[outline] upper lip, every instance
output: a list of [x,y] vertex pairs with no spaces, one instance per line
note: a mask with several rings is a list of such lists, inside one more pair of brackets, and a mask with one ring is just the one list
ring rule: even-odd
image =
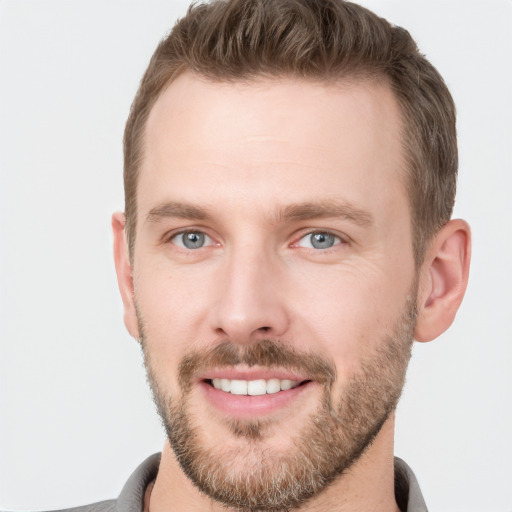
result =
[[252,381],[257,380],[267,380],[271,379],[288,380],[300,382],[311,380],[308,376],[293,372],[284,368],[252,368],[244,369],[233,367],[226,367],[224,368],[217,368],[206,371],[197,376],[197,381],[211,380],[215,378],[223,379]]

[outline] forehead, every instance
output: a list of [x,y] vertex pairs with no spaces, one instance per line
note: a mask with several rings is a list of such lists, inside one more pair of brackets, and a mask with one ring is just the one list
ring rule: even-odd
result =
[[399,108],[388,83],[365,80],[327,83],[288,78],[261,78],[245,82],[212,82],[188,72],[179,77],[163,92],[150,113],[145,131],[144,154],[138,186],[139,213],[144,214],[159,201],[164,202],[170,198],[181,200],[193,198],[202,202],[213,202],[223,194],[231,203],[234,196],[270,202],[285,194],[295,201],[309,201],[317,199],[334,199],[340,195],[351,202],[372,203],[385,207],[393,202],[393,195],[406,196],[403,175],[402,121]]

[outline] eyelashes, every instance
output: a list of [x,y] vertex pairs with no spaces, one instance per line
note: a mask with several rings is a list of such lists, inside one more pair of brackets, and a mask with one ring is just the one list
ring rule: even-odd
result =
[[[328,250],[348,242],[338,235],[326,230],[314,230],[306,233],[296,242],[292,243],[290,247],[299,247],[319,252]],[[219,246],[220,244],[214,241],[210,236],[200,229],[191,229],[178,232],[167,238],[167,241],[182,250],[187,251],[194,251],[209,247]]]
[[305,235],[297,242],[296,246],[319,250],[324,250],[329,249],[344,242],[342,240],[339,236],[327,231],[315,231],[309,233]]
[[172,236],[169,241],[178,247],[182,249],[189,250],[195,250],[200,249],[204,247],[215,245],[213,241],[208,235],[201,231],[197,230],[191,230],[178,233]]

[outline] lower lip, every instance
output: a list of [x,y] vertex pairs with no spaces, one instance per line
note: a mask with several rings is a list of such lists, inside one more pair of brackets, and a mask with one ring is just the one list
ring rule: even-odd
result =
[[200,383],[200,387],[209,402],[224,413],[230,416],[246,418],[271,414],[286,407],[296,400],[313,386],[313,382],[307,382],[289,390],[269,394],[253,396],[247,395],[237,395],[218,390],[208,383],[204,381]]

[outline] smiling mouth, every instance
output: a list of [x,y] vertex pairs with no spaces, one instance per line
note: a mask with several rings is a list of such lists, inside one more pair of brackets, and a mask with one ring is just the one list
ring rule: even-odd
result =
[[244,380],[217,378],[204,381],[217,390],[235,395],[258,396],[269,394],[275,394],[283,391],[287,391],[311,382],[310,380],[301,381],[297,381],[286,379],[278,379],[274,378],[270,379]]

